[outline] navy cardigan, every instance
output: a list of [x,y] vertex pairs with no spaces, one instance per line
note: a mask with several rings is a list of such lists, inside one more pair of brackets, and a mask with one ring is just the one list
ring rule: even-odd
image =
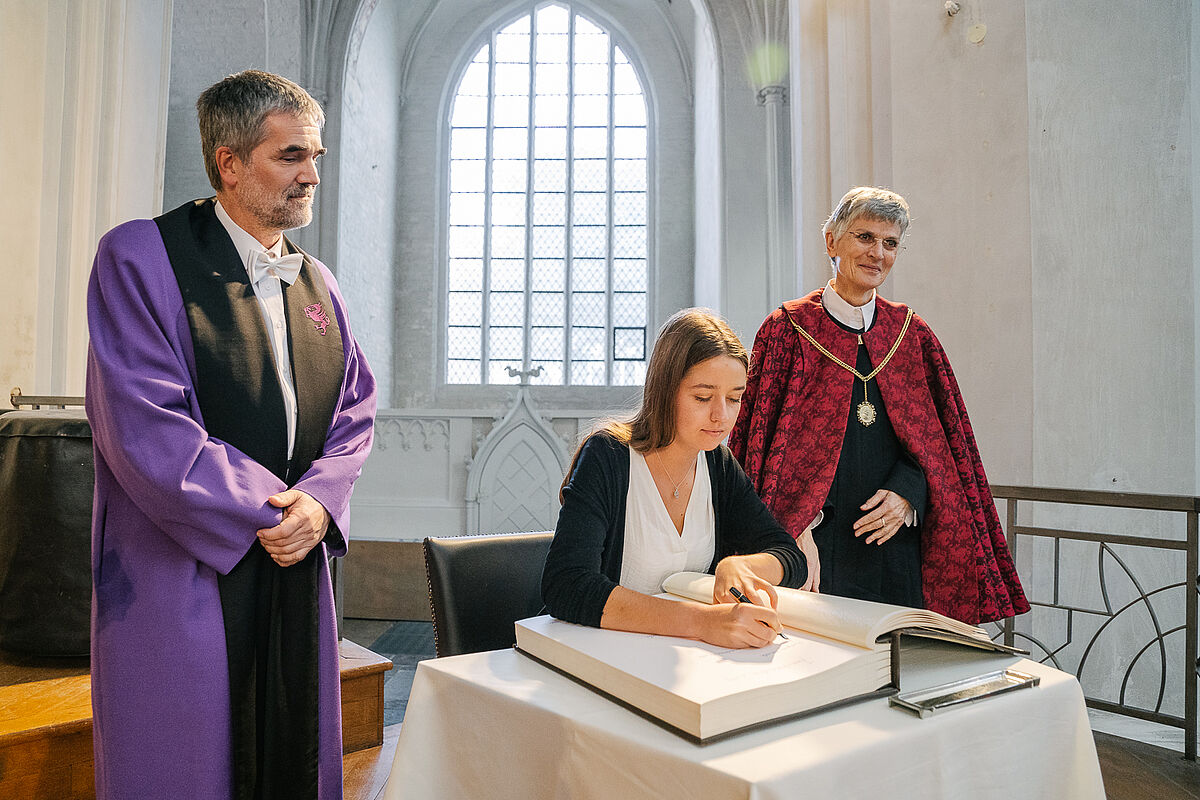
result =
[[[549,614],[564,620],[599,627],[603,609],[621,574],[626,504],[630,478],[630,449],[604,431],[590,436],[581,449],[569,482],[563,491],[563,503],[542,576],[542,596]],[[744,472],[724,444],[706,453],[714,509],[716,549],[710,573],[724,556],[769,553],[779,560],[783,568],[782,586],[797,588],[808,578],[805,559],[792,537],[782,529],[755,492]]]

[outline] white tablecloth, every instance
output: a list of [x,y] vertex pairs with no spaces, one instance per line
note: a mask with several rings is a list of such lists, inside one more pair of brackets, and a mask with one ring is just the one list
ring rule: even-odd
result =
[[1026,660],[972,656],[971,665],[933,668],[914,659],[903,665],[901,683],[906,691],[1011,665],[1041,677],[1041,684],[920,719],[876,699],[698,746],[687,741],[510,649],[420,662],[417,671],[385,796],[386,800],[537,800],[541,798],[620,800],[651,798],[766,800],[821,798],[885,800],[1080,798],[1101,800],[1105,795],[1080,686],[1072,676]]

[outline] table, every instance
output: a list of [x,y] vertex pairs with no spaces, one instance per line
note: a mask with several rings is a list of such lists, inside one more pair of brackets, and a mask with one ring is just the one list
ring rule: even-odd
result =
[[700,746],[692,744],[511,649],[424,661],[418,666],[387,787],[386,800],[488,800],[686,798],[690,799],[791,800],[798,798],[930,799],[1104,798],[1104,789],[1081,690],[1074,677],[1046,666],[1012,657],[985,656],[958,648],[968,656],[952,666],[935,666],[919,657],[902,660],[901,685],[906,691],[1009,666],[1040,676],[1041,686],[1016,691],[921,719],[874,699]]

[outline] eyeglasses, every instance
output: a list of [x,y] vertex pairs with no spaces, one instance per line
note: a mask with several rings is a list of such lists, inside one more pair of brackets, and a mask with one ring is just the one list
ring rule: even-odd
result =
[[876,242],[881,242],[885,251],[894,252],[904,249],[900,244],[899,240],[894,238],[889,237],[881,239],[874,234],[868,231],[861,232],[850,232],[850,236],[854,237],[864,248],[869,250],[874,248]]

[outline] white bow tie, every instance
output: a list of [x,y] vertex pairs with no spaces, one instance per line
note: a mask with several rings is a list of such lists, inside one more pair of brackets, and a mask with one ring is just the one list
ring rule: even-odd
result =
[[254,251],[251,256],[250,275],[251,282],[255,284],[265,276],[276,276],[290,286],[294,283],[303,264],[304,255],[299,253],[276,257],[271,253],[263,251]]

